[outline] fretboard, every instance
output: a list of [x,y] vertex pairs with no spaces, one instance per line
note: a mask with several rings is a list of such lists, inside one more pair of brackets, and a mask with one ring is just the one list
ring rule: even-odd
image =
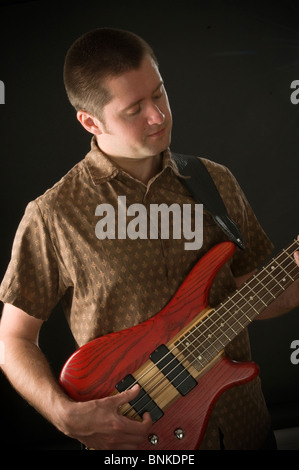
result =
[[293,257],[294,252],[299,249],[299,242],[295,239],[291,244],[281,251],[276,257],[272,259],[255,275],[251,278],[215,309],[187,332],[175,345],[196,369],[200,370],[207,365],[243,330],[260,314],[299,277],[299,269]]

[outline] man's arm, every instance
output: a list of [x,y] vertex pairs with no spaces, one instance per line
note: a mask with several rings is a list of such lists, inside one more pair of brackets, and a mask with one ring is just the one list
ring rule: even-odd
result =
[[14,388],[41,414],[63,433],[83,443],[89,448],[108,450],[109,449],[136,449],[148,433],[151,425],[151,419],[148,413],[144,413],[142,422],[131,420],[119,414],[118,409],[121,405],[130,401],[138,395],[139,387],[135,387],[130,390],[111,397],[79,403],[72,400],[65,394],[52,374],[48,362],[39,348],[38,343],[39,332],[43,322],[28,315],[23,311],[7,303],[4,307],[0,327],[0,340],[4,343],[5,351],[5,362],[1,367]]

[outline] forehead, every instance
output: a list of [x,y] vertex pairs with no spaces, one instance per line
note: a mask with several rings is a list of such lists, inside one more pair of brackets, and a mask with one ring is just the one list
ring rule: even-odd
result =
[[109,104],[114,104],[118,103],[125,107],[129,105],[132,102],[144,99],[155,91],[161,82],[162,79],[157,66],[153,59],[148,56],[146,56],[143,60],[139,68],[126,72],[119,76],[107,78],[106,83],[113,98],[112,99]]

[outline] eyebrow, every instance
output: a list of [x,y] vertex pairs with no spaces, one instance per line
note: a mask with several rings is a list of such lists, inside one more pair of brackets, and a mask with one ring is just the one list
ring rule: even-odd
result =
[[[143,101],[143,98],[134,102],[127,106],[123,109],[122,108],[122,112],[124,112],[137,105],[142,101]],[[164,87],[164,82],[165,81],[161,80],[156,88],[153,90],[152,94],[153,94],[159,90],[163,85]]]

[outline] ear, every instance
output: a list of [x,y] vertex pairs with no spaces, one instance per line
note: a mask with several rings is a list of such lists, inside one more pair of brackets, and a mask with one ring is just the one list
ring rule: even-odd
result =
[[103,133],[103,127],[101,122],[95,117],[85,111],[78,111],[77,114],[77,118],[78,120],[85,129],[89,132],[95,135],[99,135]]

